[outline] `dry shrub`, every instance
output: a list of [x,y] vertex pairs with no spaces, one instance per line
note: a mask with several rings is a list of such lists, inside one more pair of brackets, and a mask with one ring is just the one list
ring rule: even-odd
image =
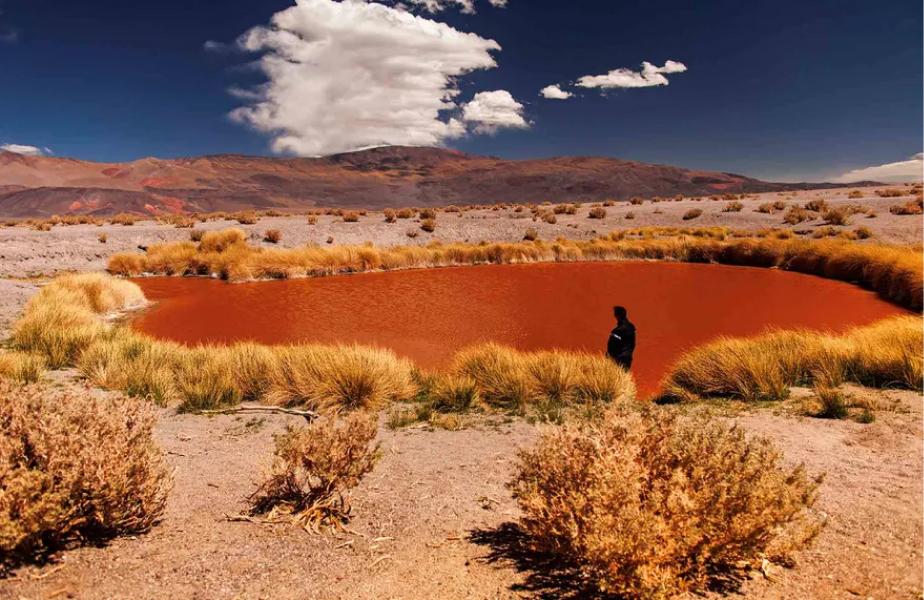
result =
[[544,222],[548,224],[557,224],[557,219],[556,215],[553,211],[552,213],[548,212],[541,213],[541,217]]
[[358,222],[360,216],[357,212],[353,211],[348,211],[343,213],[342,218],[343,222],[351,223],[354,222]]
[[606,209],[601,207],[594,207],[596,208],[591,208],[588,214],[588,218],[593,219],[604,219],[607,213]]
[[390,223],[394,223],[397,218],[395,209],[386,208],[383,212],[385,222]]
[[819,418],[838,419],[845,419],[848,415],[848,408],[847,403],[842,392],[835,387],[831,387],[823,385],[816,385],[814,388],[814,395],[819,405],[819,410],[811,415]]
[[848,225],[850,218],[850,211],[844,208],[832,208],[825,211],[822,216],[825,222],[830,225],[839,226]]
[[189,232],[190,241],[195,242],[200,242],[205,232],[199,229],[195,229]]
[[108,235],[104,233],[100,233],[97,238],[99,243],[103,244],[107,243],[108,239]]
[[739,212],[743,209],[744,205],[741,201],[731,201],[723,208],[723,212]]
[[886,198],[895,197],[900,197],[906,195],[906,193],[904,190],[897,188],[889,188],[885,189],[879,189],[875,190],[875,194],[880,197]]
[[890,206],[890,214],[901,215],[920,215],[924,210],[924,206],[920,198],[919,199],[910,201],[904,204]]
[[245,225],[250,225],[254,224],[258,221],[258,217],[255,211],[249,210],[251,211],[241,211],[230,215],[230,219],[236,221],[240,224]]
[[293,522],[312,532],[319,532],[322,525],[340,529],[350,520],[351,508],[345,493],[357,485],[362,478],[372,470],[380,455],[379,446],[374,441],[377,431],[377,421],[374,415],[366,413],[354,413],[340,420],[319,420],[307,426],[290,430],[276,438],[275,459],[269,476],[249,498],[252,515],[266,515],[267,520],[273,522]]
[[858,239],[867,239],[872,238],[874,234],[872,230],[865,226],[861,226],[857,228],[853,232]]
[[436,227],[436,223],[434,219],[424,219],[421,223],[420,228],[424,231],[429,233],[434,231]]
[[924,336],[919,315],[888,318],[868,326],[856,328],[840,336],[810,331],[780,331],[749,338],[723,338],[685,353],[672,368],[663,385],[665,399],[693,400],[703,397],[724,397],[748,400],[779,400],[788,396],[789,387],[795,385],[810,385],[819,381],[826,385],[838,385],[847,380],[871,387],[898,387],[921,390],[924,367]]
[[538,231],[534,228],[528,228],[524,234],[523,239],[527,241],[534,241],[538,239],[539,235]]
[[817,198],[809,201],[805,203],[804,208],[809,211],[816,212],[821,212],[826,210],[828,206],[827,202],[823,199]]
[[576,214],[578,209],[577,205],[573,204],[561,204],[553,207],[553,214],[565,214],[572,215]]
[[682,216],[683,220],[689,220],[696,219],[704,213],[701,209],[695,208],[696,209],[691,209],[685,212]]
[[639,197],[632,197],[629,201],[631,205],[641,205],[644,203],[644,199],[643,199]]
[[307,216],[307,224],[312,226],[317,224],[318,220],[318,216],[316,215],[311,215]]
[[429,408],[437,412],[464,412],[479,406],[481,398],[477,382],[469,376],[444,375],[436,378],[428,391]]
[[864,193],[860,190],[851,190],[848,194],[847,198],[852,199],[864,198]]
[[145,403],[121,398],[104,398],[37,387],[16,387],[0,384],[0,542],[0,560],[8,566],[22,560],[42,559],[57,550],[74,544],[99,543],[115,536],[146,531],[158,520],[163,511],[170,486],[170,479],[162,452],[151,438],[156,415]]
[[411,208],[401,208],[396,213],[396,217],[399,219],[408,219],[412,218],[416,215],[416,211]]
[[424,208],[419,211],[418,215],[421,220],[432,219],[436,219],[437,215],[435,210],[430,208]]
[[798,206],[791,206],[783,218],[784,223],[791,225],[796,225],[805,221],[813,219],[812,217],[806,209]]
[[534,551],[553,557],[575,569],[601,592],[635,598],[667,598],[684,591],[704,589],[712,577],[741,575],[742,566],[758,566],[764,558],[786,562],[790,552],[808,543],[820,530],[822,522],[812,511],[818,483],[809,478],[801,465],[791,470],[784,467],[781,453],[765,438],[748,438],[738,427],[697,419],[684,419],[672,414],[654,410],[642,412],[610,411],[602,422],[565,426],[547,431],[533,448],[520,452],[514,478],[510,486],[523,514],[520,525]]
[[206,253],[221,253],[236,245],[242,245],[246,243],[247,235],[243,230],[236,228],[223,229],[225,230],[203,232],[201,236],[198,247],[199,252]]
[[277,244],[282,238],[282,233],[277,229],[270,229],[272,230],[267,230],[264,234],[263,240],[268,243]]
[[631,211],[630,211],[625,214],[624,218],[628,220],[632,220],[635,219],[635,213]]
[[42,355],[30,352],[10,351],[4,352],[0,351],[0,382],[5,380],[23,383],[34,383],[40,380],[48,363]]
[[110,218],[110,223],[114,225],[132,226],[141,219],[137,215],[126,213],[120,213]]

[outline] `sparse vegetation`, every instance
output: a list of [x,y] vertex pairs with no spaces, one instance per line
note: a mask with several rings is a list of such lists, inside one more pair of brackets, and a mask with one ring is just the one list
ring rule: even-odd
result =
[[827,224],[837,226],[843,226],[848,224],[850,219],[850,211],[843,208],[829,208],[823,212],[822,217]]
[[822,522],[811,510],[816,498],[817,482],[809,478],[802,467],[785,468],[781,453],[765,438],[748,439],[740,429],[715,422],[682,419],[674,414],[651,410],[640,413],[614,410],[601,422],[567,425],[545,433],[534,448],[520,452],[515,476],[510,486],[523,514],[519,524],[534,550],[569,564],[601,592],[636,598],[666,598],[686,590],[702,590],[718,572],[727,576],[742,575],[742,566],[757,566],[764,557],[785,562],[790,552],[805,545],[820,531]]
[[162,453],[153,442],[152,433],[155,417],[153,410],[143,402],[52,390],[36,386],[17,387],[0,382],[0,479],[3,483],[0,498],[0,570],[24,561],[43,560],[59,549],[75,544],[95,544],[116,536],[144,532],[158,520],[163,511],[171,483]]
[[727,203],[723,209],[723,212],[740,212],[744,208],[744,204],[739,201],[734,201]]
[[604,219],[607,213],[606,209],[602,207],[595,207],[591,208],[588,214],[588,218],[593,219]]
[[920,198],[910,201],[904,204],[892,205],[889,210],[891,214],[898,215],[920,215],[924,210],[924,204]]
[[10,381],[22,383],[34,383],[40,380],[46,368],[46,361],[42,355],[30,352],[10,351],[0,351],[0,381]]
[[663,385],[665,399],[691,400],[707,397],[719,397],[749,400],[781,400],[788,396],[790,385],[811,385],[818,381],[833,387],[849,381],[872,387],[899,387],[921,390],[924,367],[924,337],[919,316],[904,316],[886,319],[869,326],[856,328],[842,335],[836,335],[807,331],[780,331],[749,338],[724,338],[686,353],[672,368]]
[[791,206],[784,216],[784,223],[791,225],[795,225],[813,219],[808,210],[798,206]]
[[268,243],[277,244],[282,238],[282,233],[277,229],[269,229],[264,234],[263,240]]
[[538,231],[534,228],[530,228],[526,230],[523,239],[526,241],[534,241],[538,239],[539,235]]
[[351,508],[346,493],[372,470],[379,456],[378,445],[374,443],[378,422],[373,414],[355,413],[339,420],[329,419],[316,421],[308,426],[290,430],[276,438],[275,459],[270,475],[250,498],[252,515],[264,515],[269,522],[293,522],[312,532],[319,532],[324,525],[340,530],[350,520]]
[[436,223],[434,219],[423,219],[420,225],[420,229],[426,232],[430,233],[434,231],[436,227]]
[[704,213],[701,209],[695,208],[696,209],[691,209],[685,212],[682,216],[683,220],[689,220],[696,219]]

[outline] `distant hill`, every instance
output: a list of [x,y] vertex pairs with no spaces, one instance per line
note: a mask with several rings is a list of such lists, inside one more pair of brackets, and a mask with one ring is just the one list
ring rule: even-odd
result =
[[125,212],[145,214],[232,211],[251,208],[259,209],[296,210],[318,206],[374,209],[386,207],[539,202],[593,201],[639,197],[775,191],[811,187],[837,187],[831,184],[790,184],[765,182],[735,174],[692,170],[609,158],[585,157],[562,157],[528,160],[511,160],[467,154],[447,149],[390,146],[316,158],[277,158],[225,155],[172,159],[147,158],[127,163],[99,163],[66,158],[28,156],[0,151],[0,217],[32,217],[84,213],[103,215]]

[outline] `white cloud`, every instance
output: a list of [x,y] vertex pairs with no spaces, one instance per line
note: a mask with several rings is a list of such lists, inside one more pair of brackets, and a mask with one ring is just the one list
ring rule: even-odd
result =
[[867,180],[885,182],[898,182],[921,181],[924,170],[924,154],[918,153],[907,160],[862,168],[849,171],[840,176],[831,179],[832,182],[841,183],[847,183]]
[[[471,14],[475,14],[475,0],[407,0],[398,4],[401,6],[417,6],[422,8],[431,13],[439,12],[451,6],[458,6],[462,13]],[[490,5],[499,8],[507,7],[507,0],[489,0]]]
[[548,99],[554,99],[563,100],[573,97],[572,93],[561,89],[561,87],[557,84],[554,84],[547,86],[540,91],[540,95]]
[[634,71],[623,68],[612,70],[606,74],[594,76],[589,75],[578,78],[577,85],[586,88],[637,88],[668,85],[669,81],[665,75],[685,72],[688,68],[683,63],[667,60],[663,66],[659,67],[648,62],[643,62],[641,71]]
[[478,92],[469,103],[464,105],[462,116],[464,122],[473,126],[475,133],[495,134],[500,128],[528,128],[529,124],[523,117],[524,106],[516,101],[508,91],[504,90]]
[[42,148],[34,146],[9,143],[0,145],[0,151],[12,152],[13,153],[30,156],[40,156],[53,154],[49,148]]
[[259,64],[268,81],[251,91],[255,100],[238,90],[234,93],[248,103],[232,112],[231,118],[273,135],[272,150],[303,155],[317,155],[380,145],[435,145],[467,133],[463,123],[450,115],[458,112],[456,78],[474,70],[495,68],[496,64],[491,52],[500,50],[499,43],[390,6],[356,0],[297,0],[296,5],[274,15],[269,26],[250,29],[237,42],[245,50],[262,53]]

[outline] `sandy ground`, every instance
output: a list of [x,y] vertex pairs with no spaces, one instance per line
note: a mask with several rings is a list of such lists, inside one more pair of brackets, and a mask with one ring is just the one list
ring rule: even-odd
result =
[[[358,244],[372,241],[378,245],[425,244],[434,241],[516,241],[522,239],[527,229],[535,227],[541,239],[552,240],[558,237],[586,239],[618,229],[647,226],[720,226],[749,230],[773,227],[791,229],[803,235],[809,235],[824,223],[819,219],[790,227],[783,223],[783,212],[767,214],[756,212],[757,205],[778,200],[801,205],[812,198],[823,198],[832,206],[854,204],[875,210],[877,217],[867,218],[861,214],[854,215],[848,225],[839,229],[851,230],[863,225],[873,231],[875,240],[894,243],[920,243],[922,234],[921,216],[897,216],[889,213],[889,206],[906,202],[909,198],[878,198],[871,188],[862,188],[863,198],[847,199],[851,187],[832,190],[759,194],[744,200],[745,208],[737,213],[722,213],[726,201],[690,200],[653,203],[648,201],[638,207],[625,202],[607,208],[606,219],[588,219],[588,205],[584,205],[576,215],[558,215],[555,225],[533,220],[529,211],[517,213],[510,209],[468,211],[464,213],[439,213],[436,231],[426,234],[413,220],[399,220],[393,224],[385,223],[380,212],[370,212],[355,223],[345,223],[339,217],[320,216],[316,225],[309,225],[304,216],[262,218],[254,225],[240,225],[235,222],[215,221],[197,225],[201,229],[217,229],[234,226],[247,230],[259,244],[265,231],[276,228],[283,234],[279,247],[291,247],[312,243],[324,245],[332,237],[334,244]],[[110,225],[57,226],[46,232],[20,227],[0,227],[0,277],[25,278],[65,271],[102,270],[109,255],[161,242],[189,239],[189,230],[145,221],[132,226]],[[703,210],[702,216],[685,222],[681,216],[693,207]],[[413,240],[406,235],[409,230],[418,234]],[[101,234],[106,236],[106,244],[98,242]],[[625,219],[630,212],[634,219]]]
[[[518,421],[451,432],[418,428],[379,432],[385,457],[355,491],[352,534],[312,536],[293,526],[228,521],[225,516],[239,514],[271,457],[272,435],[299,417],[230,415],[209,418],[164,412],[156,433],[175,472],[175,485],[163,521],[147,534],[119,539],[102,548],[82,548],[64,553],[59,561],[42,567],[24,567],[0,584],[0,598],[531,598],[584,597],[566,574],[548,570],[517,551],[505,525],[517,518],[517,509],[506,488],[516,449],[532,441],[538,428]],[[772,567],[769,580],[760,575],[745,582],[740,592],[749,598],[919,598],[921,594],[922,443],[921,398],[912,392],[887,392],[882,396],[893,409],[879,412],[871,425],[793,416],[764,409],[733,417],[750,432],[775,438],[790,462],[804,462],[811,474],[826,473],[818,506],[828,517],[828,525],[812,547],[798,555],[796,568]]]

